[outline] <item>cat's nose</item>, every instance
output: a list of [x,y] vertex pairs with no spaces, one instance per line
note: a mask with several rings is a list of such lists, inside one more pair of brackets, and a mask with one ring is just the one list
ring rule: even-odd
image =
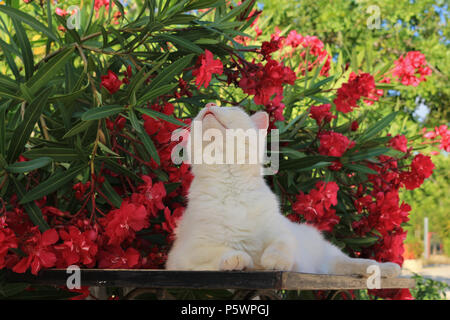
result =
[[218,106],[214,103],[207,103],[205,107],[208,109],[209,108],[213,107],[214,106]]

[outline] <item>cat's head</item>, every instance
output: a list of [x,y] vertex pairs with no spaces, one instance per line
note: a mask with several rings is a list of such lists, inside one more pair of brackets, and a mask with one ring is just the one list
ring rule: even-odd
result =
[[220,107],[214,104],[208,103],[205,108],[201,110],[192,122],[188,144],[189,159],[195,174],[196,170],[206,170],[214,167],[215,170],[220,170],[217,166],[247,166],[260,168],[262,162],[262,154],[264,153],[265,139],[269,123],[269,118],[267,112],[258,112],[250,116],[243,110],[239,107]]

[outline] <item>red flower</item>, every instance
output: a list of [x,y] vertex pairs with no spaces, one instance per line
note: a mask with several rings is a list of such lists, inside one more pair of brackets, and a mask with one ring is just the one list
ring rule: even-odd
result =
[[142,205],[137,206],[124,200],[120,208],[109,212],[105,217],[100,220],[100,222],[105,228],[105,233],[109,239],[108,244],[119,245],[126,239],[134,239],[135,235],[135,232],[139,231],[149,226],[148,213],[144,206]]
[[353,72],[351,72],[348,83],[345,83],[338,89],[336,99],[335,97],[334,102],[338,111],[345,113],[351,112],[353,109],[358,107],[357,102],[362,97],[368,97],[372,95],[375,89],[375,82],[373,76],[367,73],[361,73],[357,75]]
[[205,49],[205,53],[200,55],[197,60],[196,69],[192,73],[195,78],[196,76],[196,84],[199,89],[202,85],[206,88],[208,87],[212,77],[212,74],[217,74],[221,75],[223,72],[223,66],[222,62],[218,59],[214,60],[213,55],[209,50]]
[[422,154],[417,154],[414,158],[411,164],[411,171],[416,175],[421,177],[425,179],[429,177],[433,172],[433,170],[435,167],[430,157]]
[[280,105],[283,95],[283,84],[294,84],[296,77],[294,72],[288,67],[283,66],[275,60],[268,59],[267,63],[263,67],[261,63],[258,64],[246,65],[242,71],[242,76],[238,84],[246,94],[254,95],[254,100],[255,104],[268,105],[272,99],[273,103],[276,105]]
[[68,15],[68,12],[65,10],[57,7],[56,9],[55,7],[55,13],[60,16],[64,17],[64,16]]
[[322,121],[326,121],[324,122],[327,123],[331,121],[333,119],[337,117],[330,112],[331,106],[331,104],[324,104],[322,105],[316,106],[312,106],[310,110],[310,117],[316,120],[317,125],[320,126],[322,123]]
[[99,268],[114,269],[129,268],[138,267],[140,260],[140,256],[139,252],[135,249],[130,247],[125,251],[119,246],[112,246],[105,250],[100,250],[98,257],[99,261],[98,266]]
[[266,59],[270,59],[272,53],[278,51],[281,47],[282,42],[284,39],[285,38],[280,38],[278,39],[272,39],[269,41],[264,41],[261,46],[261,53],[264,57]]
[[352,122],[351,125],[351,131],[357,131],[359,127],[359,124],[356,120]]
[[13,231],[9,228],[8,227],[6,223],[6,217],[0,217],[0,269],[4,268],[5,264],[5,258],[9,250],[10,249],[19,247],[18,246],[17,239]]
[[138,192],[131,195],[131,201],[136,204],[144,205],[147,211],[151,216],[156,217],[158,213],[158,211],[164,209],[165,207],[163,200],[166,195],[166,191],[163,182],[158,182],[153,184],[152,179],[148,176],[143,175],[141,178],[144,180],[144,184],[138,186]]
[[42,267],[49,268],[54,266],[57,259],[53,249],[51,246],[57,242],[59,237],[57,233],[54,229],[50,229],[41,234],[37,227],[32,227],[30,231],[31,233],[28,238],[24,241],[22,251],[29,255],[23,258],[13,267],[13,271],[19,273],[24,273],[31,265],[31,270],[32,274],[36,275]]
[[343,164],[338,160],[334,161],[333,161],[331,165],[328,168],[333,171],[339,171],[343,166]]
[[320,154],[328,156],[340,157],[349,149],[353,147],[355,143],[342,134],[331,131],[325,131],[319,134],[320,145],[318,150]]
[[337,204],[337,193],[339,189],[338,185],[334,182],[330,182],[326,183],[322,182],[318,182],[315,189],[312,189],[308,195],[307,195],[302,192],[297,196],[297,200],[292,207],[294,213],[288,216],[292,221],[299,221],[300,216],[303,216],[306,221],[314,225],[320,230],[331,232],[335,224],[339,223],[340,218],[335,214],[335,210],[330,207]]
[[175,209],[171,215],[170,209],[166,207],[164,211],[165,222],[162,223],[162,228],[170,234],[172,234],[174,231],[177,225],[177,223],[183,214],[183,213],[185,209],[184,207],[180,207]]
[[109,8],[109,2],[111,1],[107,0],[95,0],[94,7],[95,11],[97,11],[103,6],[105,6],[105,10],[108,10]]
[[101,82],[100,87],[104,87],[106,89],[111,93],[109,94],[113,94],[119,90],[121,85],[122,85],[122,81],[118,79],[118,77],[113,71],[109,70],[108,69],[108,74],[106,75],[101,76]]
[[64,243],[55,247],[61,254],[66,266],[82,263],[86,266],[91,267],[95,264],[95,258],[98,249],[96,244],[94,242],[97,236],[96,232],[92,230],[82,232],[74,226],[70,225],[67,230],[60,230],[59,234]]
[[404,58],[402,55],[398,60],[394,61],[395,67],[393,71],[393,75],[397,77],[400,82],[405,85],[417,86],[421,82],[426,80],[426,76],[430,75],[432,71],[427,65],[425,55],[418,51],[409,51]]
[[434,140],[431,142],[435,142],[439,144],[438,148],[447,151],[445,152],[450,152],[450,130],[449,130],[447,125],[442,125],[438,127],[435,127],[434,131],[432,131],[426,132],[426,128],[424,128],[424,138]]
[[397,135],[396,137],[392,138],[389,142],[389,146],[392,147],[392,148],[402,152],[407,152],[407,142],[408,142],[405,136],[403,135]]

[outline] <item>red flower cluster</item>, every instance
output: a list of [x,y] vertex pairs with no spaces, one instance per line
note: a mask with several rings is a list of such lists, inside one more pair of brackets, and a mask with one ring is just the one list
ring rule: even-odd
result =
[[402,84],[406,85],[417,86],[421,82],[426,80],[426,76],[430,75],[432,71],[427,65],[425,55],[418,51],[409,51],[404,58],[402,55],[398,60],[394,61],[395,67],[392,73]]
[[353,109],[358,107],[358,100],[362,97],[374,97],[373,93],[376,89],[375,88],[375,82],[373,76],[367,73],[360,73],[357,75],[353,72],[351,72],[348,83],[345,83],[338,89],[336,98],[334,100],[335,105],[337,110],[341,112],[346,113],[353,111]]
[[212,74],[217,74],[221,75],[223,72],[223,66],[222,62],[218,59],[214,60],[213,55],[210,51],[206,49],[204,54],[201,54],[198,58],[195,69],[192,73],[193,76],[196,77],[196,84],[199,89],[202,85],[206,88],[208,87],[212,77]]
[[5,266],[5,258],[9,250],[12,249],[17,248],[17,245],[18,246],[16,237],[13,231],[7,226],[5,217],[0,217],[0,269],[4,268]]
[[98,250],[98,246],[95,242],[97,238],[97,232],[91,229],[82,232],[75,226],[71,225],[59,231],[59,235],[63,243],[59,245],[55,245],[54,248],[62,255],[62,259],[57,260],[61,263],[61,267],[78,264],[82,264],[88,267],[93,267],[96,261],[95,258]]
[[388,144],[391,147],[396,150],[406,153],[408,149],[407,146],[407,142],[408,142],[405,136],[403,135],[397,135],[397,136],[391,139]]
[[37,226],[30,228],[30,232],[25,241],[21,243],[21,248],[28,256],[21,258],[19,262],[14,266],[13,271],[19,273],[24,273],[30,266],[32,274],[36,275],[41,268],[47,268],[54,267],[57,260],[55,250],[52,246],[58,241],[59,237],[57,233],[54,229],[50,229],[41,234]]
[[424,133],[424,138],[430,140],[432,144],[433,143],[439,143],[438,148],[447,152],[450,152],[450,130],[447,125],[442,125],[438,127],[435,127],[434,131],[432,131],[426,132],[426,128],[425,127],[423,131]]
[[320,230],[323,231],[332,232],[334,225],[340,222],[340,217],[335,214],[335,210],[330,207],[337,205],[337,193],[339,189],[338,185],[334,182],[330,182],[326,183],[321,181],[316,184],[315,189],[312,189],[309,194],[305,194],[302,192],[296,197],[296,201],[293,205],[292,208],[294,212],[288,216],[292,221],[299,222],[302,216],[306,222],[312,224]]
[[246,68],[242,70],[241,80],[239,81],[239,85],[246,94],[254,95],[254,100],[255,104],[265,105],[269,104],[271,99],[275,104],[279,105],[283,97],[283,84],[289,84],[293,85],[296,79],[294,72],[289,67],[285,67],[275,60],[268,59],[266,64],[264,66],[260,63],[258,64],[244,65]]
[[409,171],[401,173],[400,178],[403,185],[409,190],[413,190],[421,186],[426,178],[428,178],[432,173],[435,167],[430,157],[422,154],[417,154],[414,158],[411,164],[411,167]]
[[339,133],[331,131],[324,131],[319,133],[319,137],[320,145],[318,150],[320,154],[328,156],[340,157],[349,149],[354,147],[355,143],[345,136]]
[[320,126],[322,125],[322,122],[327,123],[328,123],[333,119],[337,117],[330,112],[331,106],[331,104],[324,104],[322,105],[316,106],[312,106],[310,110],[310,117],[314,119],[319,127]]
[[101,82],[100,87],[103,87],[108,90],[110,94],[113,94],[117,92],[122,84],[123,83],[113,71],[109,70],[108,69],[108,74],[106,75],[101,76]]

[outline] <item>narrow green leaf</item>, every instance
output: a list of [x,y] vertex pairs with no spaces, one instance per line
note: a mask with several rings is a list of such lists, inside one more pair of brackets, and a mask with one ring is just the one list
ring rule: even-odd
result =
[[150,90],[143,95],[139,99],[135,104],[139,106],[151,101],[156,98],[171,91],[172,90],[176,87],[177,87],[178,83],[173,83],[165,85]]
[[40,67],[36,73],[27,81],[27,85],[33,95],[37,92],[49,82],[70,59],[72,56],[74,50],[73,46],[69,48],[64,50],[50,60]]
[[25,100],[22,97],[18,96],[17,95],[13,93],[7,92],[4,90],[0,89],[0,97],[6,98],[9,99],[17,100],[21,101]]
[[[25,203],[24,206],[26,212],[33,224],[39,227],[40,231],[43,232],[49,229],[50,228],[46,221],[44,219],[42,213],[40,209],[34,202],[29,202],[31,203]],[[16,179],[17,178],[11,177],[11,181],[12,180],[16,190],[19,199],[22,199],[25,194],[26,191],[21,182]]]
[[13,18],[15,18],[20,21],[27,24],[35,30],[39,32],[43,33],[53,40],[58,41],[57,37],[56,37],[50,29],[36,19],[20,10],[10,7],[11,6],[0,5],[0,12],[2,12]]
[[76,150],[72,148],[54,147],[43,147],[41,148],[34,148],[30,150],[23,153],[23,156],[30,159],[37,159],[43,157],[48,157],[58,162],[69,162],[79,160],[83,157]]
[[57,190],[62,186],[66,184],[75,178],[81,171],[85,169],[85,166],[72,168],[66,171],[57,173],[53,175],[49,178],[43,182],[42,182],[23,196],[19,203],[22,204],[35,200],[39,199]]
[[142,133],[137,132],[138,137],[139,137],[143,144],[146,149],[154,161],[159,165],[160,163],[160,159],[156,148],[152,140],[148,135],[146,132]]
[[142,127],[139,122],[135,113],[131,108],[128,113],[129,115],[130,121],[131,123],[133,128],[139,133],[143,133],[142,128]]
[[[359,161],[384,154],[390,150],[389,148],[379,147],[378,148],[374,148],[362,151],[360,151],[350,156],[348,159],[348,162]],[[345,158],[342,158],[343,163],[347,161],[345,161]]]
[[180,74],[190,63],[195,54],[190,54],[172,63],[168,66],[159,72],[159,73],[153,80],[150,84],[149,89],[150,90],[157,88],[170,82],[174,79],[175,76]]
[[102,119],[118,113],[125,110],[123,106],[115,105],[111,105],[109,106],[103,106],[91,109],[82,114],[81,119],[81,120],[85,121]]
[[357,172],[368,174],[373,174],[378,175],[378,172],[366,166],[357,164],[345,164],[344,167]]
[[372,126],[368,129],[360,136],[355,140],[358,142],[363,142],[368,140],[379,133],[380,132],[388,126],[394,120],[398,113],[399,112],[393,112],[388,115],[379,121],[378,121]]
[[204,50],[200,47],[194,43],[184,38],[183,38],[168,34],[163,34],[157,37],[156,38],[156,39],[161,38],[174,44],[175,46],[183,48],[198,54],[202,54]]
[[32,160],[20,162],[17,162],[8,166],[7,166],[6,170],[9,172],[14,173],[22,173],[29,172],[33,170],[41,168],[51,163],[52,159],[48,157],[42,157]]
[[186,124],[178,120],[173,117],[167,115],[163,113],[155,111],[151,109],[137,108],[134,109],[136,110],[151,117],[155,119],[160,119],[176,125],[184,127],[187,126]]
[[18,158],[22,151],[31,134],[34,129],[35,125],[39,118],[46,104],[52,88],[48,88],[44,90],[26,107],[23,121],[19,125],[14,131],[10,141],[14,142],[11,143],[8,150],[7,159],[8,163],[12,163]]
[[120,173],[132,179],[137,181],[142,182],[142,179],[132,171],[125,167],[117,163],[117,162],[110,158],[104,158],[97,157],[95,162],[99,163],[103,162],[107,168],[111,170],[116,173]]
[[245,2],[244,2],[240,5],[235,7],[225,15],[219,19],[219,23],[223,22],[228,21],[239,15],[245,11],[243,10],[247,10],[247,12],[251,12],[249,10],[252,8],[255,3],[255,1],[247,1]]
[[[22,58],[24,65],[26,79],[29,79],[33,75],[34,69],[34,58],[30,43],[26,32],[19,20],[13,18],[12,20],[16,33],[17,41],[21,52]],[[4,6],[0,6],[0,8],[2,7]]]
[[96,122],[92,120],[93,121],[82,121],[77,124],[70,129],[63,137],[63,139],[66,139],[71,137],[79,133],[87,131],[88,128]]
[[102,185],[102,190],[105,195],[106,196],[107,196],[109,201],[117,208],[121,208],[120,207],[122,203],[122,199],[117,193],[111,185],[108,180],[109,179],[105,179],[104,183]]

